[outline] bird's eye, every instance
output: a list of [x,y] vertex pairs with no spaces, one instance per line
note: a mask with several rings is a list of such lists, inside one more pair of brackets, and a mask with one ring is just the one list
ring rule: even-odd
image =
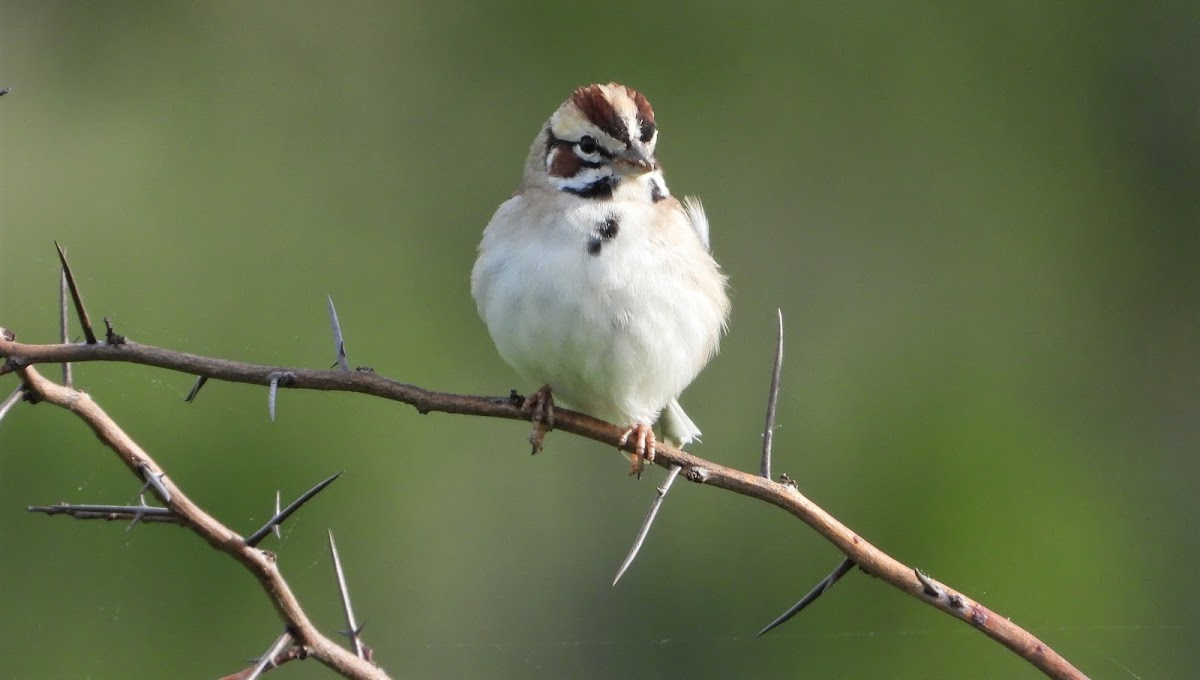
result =
[[655,131],[655,126],[647,121],[643,121],[640,126],[639,133],[639,139],[644,143],[649,143],[653,136]]
[[597,152],[598,148],[597,144],[594,138],[588,135],[584,135],[577,143],[577,146],[580,152],[585,155],[590,155]]

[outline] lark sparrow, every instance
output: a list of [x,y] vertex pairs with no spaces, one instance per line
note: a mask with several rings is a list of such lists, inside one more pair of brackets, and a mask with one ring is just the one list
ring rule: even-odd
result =
[[498,208],[484,232],[472,274],[472,295],[500,355],[525,379],[544,386],[527,401],[535,426],[530,438],[536,454],[546,429],[553,427],[553,401],[625,427],[622,446],[633,436],[635,444],[631,473],[641,473],[643,458],[652,462],[657,442],[650,426],[658,420],[664,439],[680,447],[701,435],[676,399],[717,351],[730,308],[725,279],[709,251],[709,225],[700,201],[688,196],[681,203],[670,195],[655,155],[658,133],[653,112],[643,94],[614,83],[580,87],[555,112],[532,142],[518,191]]

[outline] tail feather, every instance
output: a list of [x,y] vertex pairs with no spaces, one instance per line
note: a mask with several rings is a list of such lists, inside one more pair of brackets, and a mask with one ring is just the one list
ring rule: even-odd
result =
[[699,441],[701,432],[695,424],[683,410],[677,399],[672,399],[662,412],[659,421],[664,439],[677,447],[681,447],[693,441]]

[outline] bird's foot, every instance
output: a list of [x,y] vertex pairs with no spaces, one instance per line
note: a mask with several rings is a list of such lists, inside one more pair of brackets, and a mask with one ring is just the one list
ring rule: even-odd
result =
[[634,451],[631,457],[630,475],[640,478],[646,462],[653,462],[655,457],[657,441],[650,425],[642,423],[637,423],[626,429],[622,434],[619,440],[620,447],[626,445],[632,436],[634,443]]
[[554,427],[554,404],[550,386],[546,384],[531,395],[525,402],[524,406],[531,414],[532,429],[529,436],[529,441],[532,447],[531,454],[535,454],[542,450],[545,434]]

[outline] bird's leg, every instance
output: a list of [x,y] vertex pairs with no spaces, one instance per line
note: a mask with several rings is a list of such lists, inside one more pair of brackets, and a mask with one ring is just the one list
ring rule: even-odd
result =
[[531,415],[532,429],[529,436],[529,441],[532,447],[531,453],[535,454],[542,450],[545,434],[554,427],[554,404],[550,386],[545,384],[527,399],[524,406],[529,410]]
[[623,446],[629,441],[630,437],[634,437],[635,450],[631,457],[630,476],[635,475],[640,479],[645,463],[654,461],[657,441],[650,425],[643,423],[637,423],[624,430],[619,441],[619,445]]

